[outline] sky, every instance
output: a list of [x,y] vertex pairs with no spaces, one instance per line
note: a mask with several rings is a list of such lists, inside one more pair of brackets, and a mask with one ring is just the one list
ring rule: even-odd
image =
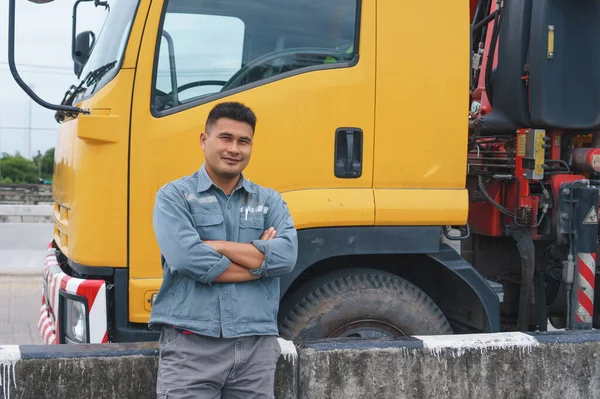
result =
[[[44,100],[55,104],[59,103],[69,86],[78,82],[73,70],[73,64],[71,56],[72,11],[75,0],[56,0],[47,4],[37,4],[24,0],[16,0],[15,57],[19,73],[24,81],[35,88],[35,92]],[[55,146],[58,133],[58,124],[54,119],[54,111],[43,108],[28,97],[13,79],[8,66],[8,0],[0,0],[0,153],[7,153],[13,155],[17,152],[28,158]],[[92,3],[81,3],[78,14],[77,31],[91,30],[99,34],[105,15],[104,7],[95,8]],[[29,139],[31,131],[31,146]]]

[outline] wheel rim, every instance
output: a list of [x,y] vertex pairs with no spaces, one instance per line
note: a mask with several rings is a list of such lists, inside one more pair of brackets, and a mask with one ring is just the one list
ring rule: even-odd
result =
[[392,338],[409,335],[405,333],[400,328],[389,323],[380,320],[367,319],[363,320],[358,320],[346,324],[336,330],[327,337],[334,338],[347,337],[352,338],[371,339]]

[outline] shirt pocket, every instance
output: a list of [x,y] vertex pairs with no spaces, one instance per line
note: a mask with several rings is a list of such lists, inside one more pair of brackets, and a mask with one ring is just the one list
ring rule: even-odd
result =
[[192,215],[197,232],[198,231],[201,240],[225,240],[225,233],[224,218],[222,214],[194,213]]
[[258,240],[266,229],[264,225],[265,219],[263,214],[251,214],[247,216],[242,215],[240,219],[239,242],[248,243],[254,240]]

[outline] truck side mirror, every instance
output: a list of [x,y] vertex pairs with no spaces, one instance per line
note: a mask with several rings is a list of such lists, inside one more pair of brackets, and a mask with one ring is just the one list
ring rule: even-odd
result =
[[74,63],[74,71],[77,77],[79,78],[84,66],[89,58],[92,49],[95,43],[95,34],[91,31],[85,31],[77,34],[75,41],[75,47],[72,56]]

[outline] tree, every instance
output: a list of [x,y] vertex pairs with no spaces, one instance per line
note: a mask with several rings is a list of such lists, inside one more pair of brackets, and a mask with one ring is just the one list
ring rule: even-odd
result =
[[17,152],[15,156],[4,154],[0,162],[2,180],[5,182],[11,181],[18,184],[27,183],[38,183],[38,168],[34,162],[23,157]]
[[41,174],[44,179],[52,179],[54,166],[54,155],[55,149],[51,148],[45,152],[41,160]]

